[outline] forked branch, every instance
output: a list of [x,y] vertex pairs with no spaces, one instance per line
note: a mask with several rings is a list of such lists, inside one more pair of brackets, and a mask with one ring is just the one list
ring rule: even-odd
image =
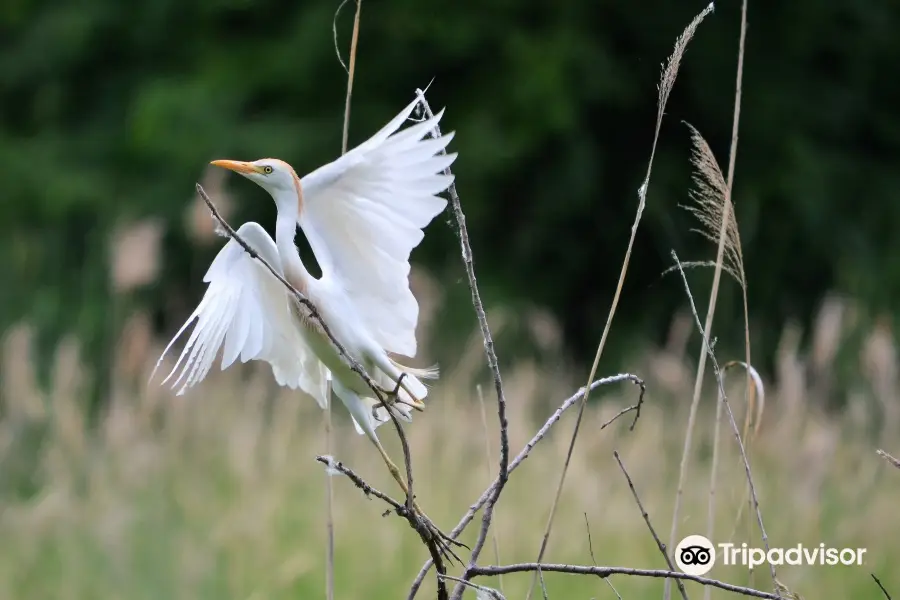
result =
[[[508,474],[512,474],[528,457],[534,448],[549,432],[552,427],[559,421],[563,414],[582,399],[588,390],[582,387],[578,392],[566,399],[547,420],[532,438],[509,464]],[[631,424],[632,430],[639,418],[646,388],[643,380],[635,375],[624,373],[593,381],[589,390],[594,390],[600,386],[629,381],[640,387],[640,393],[637,403],[622,410],[600,426],[601,431],[621,417],[633,411],[635,416]],[[475,514],[493,497],[499,484],[499,476],[481,495],[477,501],[472,504],[456,526],[449,534],[451,538],[457,538],[474,518]],[[407,598],[413,600],[418,592],[425,577],[434,563],[428,560],[423,566],[414,581]],[[467,579],[464,573],[463,579]],[[469,573],[469,577],[474,575]]]
[[410,506],[409,502],[401,503],[388,495],[373,487],[351,469],[332,457],[317,455],[316,460],[324,465],[329,469],[345,475],[367,497],[375,497],[387,503],[395,514],[404,518],[419,535],[423,543],[427,547],[439,574],[437,583],[439,600],[446,600],[449,596],[442,576],[447,572],[443,560],[443,550],[439,545],[436,537],[423,520]]

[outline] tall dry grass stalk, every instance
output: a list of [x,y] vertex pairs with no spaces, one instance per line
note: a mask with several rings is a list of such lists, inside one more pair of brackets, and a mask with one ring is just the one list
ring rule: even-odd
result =
[[[334,498],[332,474],[326,471],[325,477],[326,497],[326,528],[327,532],[326,551],[326,600],[334,600],[334,511],[333,506]],[[350,49],[345,106],[342,130],[342,138],[341,155],[346,154],[348,148],[350,113],[353,83],[355,70],[362,0],[356,0],[356,9],[354,17]],[[326,396],[327,400],[323,418],[324,422],[325,454],[331,456],[333,452],[332,393],[330,378],[326,390]],[[343,1],[335,12],[334,21],[335,45],[339,62],[343,65],[337,42],[336,20],[344,3]]]
[[[728,173],[723,190],[721,176],[711,152],[706,144],[702,144],[698,167],[702,176],[701,183],[707,175],[712,177],[698,195],[702,199],[706,190],[708,199],[701,200],[697,215],[721,215],[716,219],[700,220],[706,224],[718,225],[717,250],[713,279],[702,336],[710,339],[721,275],[725,262],[728,239],[732,240],[732,249],[729,256],[729,262],[736,275],[743,274],[742,259],[732,203],[733,180],[738,140],[744,54],[747,22],[747,0],[742,0],[741,27],[739,42],[731,145],[729,154]],[[706,341],[702,339],[701,348],[679,470],[678,486],[676,492],[668,547],[673,548],[677,545],[678,522],[684,485],[687,477],[687,467],[708,354]],[[749,347],[748,312],[746,304],[746,280],[741,276],[738,280],[744,283],[745,344],[746,362],[750,366]],[[715,428],[716,436],[715,442],[718,449],[718,434],[721,416],[721,399],[717,404]],[[669,600],[671,596],[671,580],[666,579],[663,600]],[[711,495],[714,495],[715,469],[711,473]],[[751,381],[749,371],[746,380],[749,399]],[[709,511],[714,511],[714,500],[711,500]],[[715,208],[716,203],[722,206],[720,210]],[[703,146],[708,151],[704,155]],[[751,412],[748,406],[747,415]]]
[[[657,144],[667,101],[676,80],[681,61],[688,44],[702,20],[715,8],[711,2],[704,10],[695,17],[678,38],[664,68],[658,88],[657,116],[650,156],[645,177],[638,191],[638,206],[613,299],[589,375],[586,384],[588,391],[584,396],[580,404],[568,451],[560,475],[555,498],[551,506],[536,562],[542,561],[548,545],[553,523],[585,409],[590,393],[590,384],[594,380],[617,307],[628,269],[633,245],[646,203],[646,198]],[[534,575],[526,599],[530,600],[535,584],[541,573],[538,569]]]

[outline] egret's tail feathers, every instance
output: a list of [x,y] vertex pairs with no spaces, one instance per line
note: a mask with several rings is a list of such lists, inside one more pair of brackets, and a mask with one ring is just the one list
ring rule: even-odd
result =
[[434,380],[439,378],[439,367],[437,364],[424,368],[420,368],[405,366],[390,358],[389,359],[392,364],[400,370],[419,379],[423,379]]

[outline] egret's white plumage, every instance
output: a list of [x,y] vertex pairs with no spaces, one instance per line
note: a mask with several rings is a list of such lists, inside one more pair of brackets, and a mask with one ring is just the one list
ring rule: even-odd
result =
[[[418,305],[408,283],[410,251],[423,240],[423,230],[445,207],[448,201],[436,195],[451,185],[452,176],[441,174],[457,157],[443,152],[454,133],[428,139],[444,112],[398,132],[417,104],[415,100],[365,143],[300,179],[287,163],[274,159],[212,162],[249,178],[271,194],[278,209],[275,241],[257,223],[247,222],[236,231],[268,263],[314,304],[333,335],[381,387],[392,391],[400,380],[398,400],[389,407],[395,416],[410,421],[410,407],[420,408],[428,390],[420,380],[437,377],[437,369],[414,369],[397,363],[390,353],[415,357]],[[192,322],[196,324],[167,381],[178,374],[172,385],[179,386],[179,395],[205,378],[221,349],[223,370],[238,359],[268,361],[279,384],[308,393],[324,408],[327,404],[327,380],[352,415],[358,432],[366,434],[375,443],[401,487],[405,485],[377,438],[374,428],[389,419],[384,407],[378,407],[369,386],[347,364],[321,329],[308,317],[289,291],[259,261],[251,257],[234,239],[227,242],[203,278],[209,285],[198,307],[163,352],[160,362]],[[311,276],[301,261],[294,240],[298,224],[307,238],[323,274],[319,280]]]

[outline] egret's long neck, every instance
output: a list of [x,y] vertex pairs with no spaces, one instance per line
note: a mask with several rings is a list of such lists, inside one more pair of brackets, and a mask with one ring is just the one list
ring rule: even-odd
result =
[[277,248],[281,257],[286,279],[302,293],[308,296],[308,289],[311,276],[302,261],[294,241],[297,227],[297,221],[299,214],[299,205],[297,196],[293,193],[280,191],[273,194],[278,211],[276,222],[275,239]]

